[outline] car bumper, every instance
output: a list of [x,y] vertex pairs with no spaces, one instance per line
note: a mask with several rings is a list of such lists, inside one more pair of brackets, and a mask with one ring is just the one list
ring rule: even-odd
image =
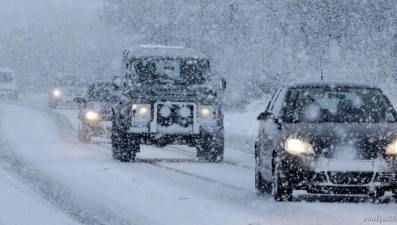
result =
[[306,190],[310,193],[329,193],[340,194],[367,193],[378,189],[382,189],[386,191],[391,191],[396,189],[397,185],[397,159],[386,159],[379,157],[373,160],[333,160],[320,157],[316,159],[308,157],[293,156],[282,161],[282,177],[291,182],[292,186],[296,189]]
[[112,121],[104,120],[100,120],[102,121],[92,122],[86,122],[88,128],[91,135],[91,136],[96,137],[106,138],[110,138],[112,130]]

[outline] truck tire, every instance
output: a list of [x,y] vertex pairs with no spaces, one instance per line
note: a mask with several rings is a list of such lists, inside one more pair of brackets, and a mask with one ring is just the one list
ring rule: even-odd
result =
[[197,158],[200,160],[207,160],[210,162],[214,162],[218,163],[223,161],[224,153],[224,141],[223,132],[219,132],[218,134],[210,135],[204,135],[204,136],[199,142],[196,147],[197,153]]
[[136,153],[140,151],[140,146],[137,142],[129,140],[128,139],[127,135],[119,129],[115,123],[114,119],[113,121],[111,138],[112,152],[112,158],[121,162],[131,162],[135,161]]

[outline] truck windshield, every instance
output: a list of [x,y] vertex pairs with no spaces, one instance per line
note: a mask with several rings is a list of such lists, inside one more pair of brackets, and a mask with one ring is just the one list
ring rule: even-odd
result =
[[392,122],[396,122],[396,114],[389,102],[380,90],[368,88],[316,88],[308,88],[294,88],[290,89],[284,113],[286,122],[291,122],[295,123],[300,122],[332,122],[355,123],[369,123]]
[[14,80],[12,74],[13,73],[4,72],[0,72],[0,83],[12,83]]
[[136,72],[136,77],[130,77],[131,79],[138,80],[139,83],[144,83],[148,84],[161,83],[184,84],[192,85],[197,84],[202,84],[208,81],[209,71],[209,64],[207,60],[191,59],[138,59],[133,62],[134,68]]

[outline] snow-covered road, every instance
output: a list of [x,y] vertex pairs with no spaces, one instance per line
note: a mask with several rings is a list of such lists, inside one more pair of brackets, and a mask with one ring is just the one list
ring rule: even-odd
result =
[[39,103],[12,103],[0,102],[0,111],[0,199],[3,207],[0,211],[0,224],[49,224],[45,221],[51,221],[55,224],[160,224],[254,224],[362,224],[365,217],[392,216],[397,215],[397,206],[394,202],[389,204],[310,202],[301,201],[288,203],[278,203],[271,199],[257,196],[254,187],[253,156],[239,150],[239,146],[225,149],[225,162],[216,164],[197,162],[193,148],[173,146],[160,149],[153,147],[144,146],[138,156],[138,161],[134,163],[122,163],[112,160],[110,148],[107,144],[82,144],[77,141],[75,126],[76,110],[62,110],[50,111]]

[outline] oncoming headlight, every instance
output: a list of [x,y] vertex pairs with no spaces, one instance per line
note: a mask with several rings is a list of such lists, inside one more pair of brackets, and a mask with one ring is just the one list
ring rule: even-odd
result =
[[284,147],[286,151],[290,153],[295,155],[305,153],[313,153],[314,155],[314,151],[312,145],[299,139],[295,138],[288,138],[285,143],[285,145]]
[[391,155],[389,154],[397,155],[397,140],[394,141],[390,144],[387,146],[386,151],[385,153]]
[[56,88],[53,92],[53,94],[56,98],[57,97],[61,96],[61,91],[57,89]]
[[199,111],[199,116],[200,114],[201,118],[206,119],[216,119],[216,113],[213,107],[211,106],[200,106]]
[[85,117],[89,120],[97,120],[99,118],[99,114],[93,111],[88,111],[87,113],[86,111]]
[[151,108],[150,104],[134,104],[131,106],[132,112],[132,116],[134,121],[137,122],[149,122],[151,117]]

